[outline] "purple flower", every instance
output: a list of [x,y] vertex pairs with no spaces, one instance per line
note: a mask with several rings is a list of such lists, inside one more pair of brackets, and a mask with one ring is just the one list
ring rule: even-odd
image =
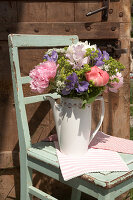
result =
[[71,85],[72,90],[77,82],[78,84],[78,77],[76,73],[75,72],[73,73],[67,77],[68,83],[70,85]]
[[103,51],[103,59],[108,60],[109,60],[109,54],[105,51]]
[[75,88],[78,93],[81,93],[88,90],[89,83],[87,81],[83,81],[79,83],[77,88]]
[[54,62],[56,62],[58,58],[58,56],[57,52],[53,50],[52,52],[52,56],[51,57]]
[[58,56],[57,52],[53,50],[52,53],[51,57],[47,54],[45,54],[43,58],[51,62],[53,61],[56,62],[58,58]]
[[96,66],[100,66],[104,65],[105,62],[102,60],[106,59],[104,60],[109,60],[109,54],[105,51],[103,51],[103,55],[100,49],[98,49],[99,53],[98,51],[98,56],[99,57],[95,58],[96,62],[95,64]]
[[70,94],[71,90],[73,90],[76,84],[78,84],[78,78],[76,73],[75,72],[73,73],[67,77],[68,82],[67,80],[66,83],[66,87],[62,90],[62,94],[65,95],[66,95]]
[[63,96],[64,95],[66,95],[71,94],[69,93],[73,90],[75,90],[79,93],[81,93],[87,90],[88,90],[89,83],[86,81],[82,81],[79,83],[78,77],[76,73],[75,72],[73,73],[67,77],[66,86],[62,91]]

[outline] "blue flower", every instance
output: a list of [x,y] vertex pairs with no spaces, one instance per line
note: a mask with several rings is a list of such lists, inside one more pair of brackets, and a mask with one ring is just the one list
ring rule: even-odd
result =
[[79,87],[75,88],[78,93],[81,93],[88,90],[89,83],[86,81],[81,81],[78,85],[78,86]]
[[83,81],[79,82],[77,74],[75,72],[73,73],[67,77],[66,86],[62,91],[63,96],[64,95],[66,95],[71,94],[69,93],[73,90],[75,90],[79,93],[81,93],[88,90],[89,83],[87,81]]
[[67,77],[66,86],[62,91],[62,94],[65,95],[70,94],[71,90],[73,90],[76,84],[78,84],[78,78],[76,73],[75,72],[73,73]]
[[96,62],[95,64],[96,66],[100,66],[104,65],[105,62],[103,62],[104,58],[105,60],[109,60],[109,54],[105,51],[104,50],[102,55],[102,52],[99,50],[101,49],[98,49],[99,53],[98,51],[98,56],[99,57],[95,58]]
[[53,50],[52,53],[51,57],[47,54],[45,54],[43,58],[49,61],[53,61],[56,62],[58,58],[58,56],[57,52]]

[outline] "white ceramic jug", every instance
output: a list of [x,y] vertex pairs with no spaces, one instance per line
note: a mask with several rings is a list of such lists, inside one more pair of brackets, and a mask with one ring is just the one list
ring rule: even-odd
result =
[[49,96],[45,99],[49,100],[52,107],[55,121],[58,139],[60,150],[62,152],[65,154],[73,156],[81,156],[86,153],[87,153],[88,147],[89,144],[96,134],[100,127],[103,121],[104,115],[104,102],[103,97],[97,97],[96,100],[100,100],[101,102],[101,107],[102,107],[100,120],[94,132],[91,135],[91,120],[92,116],[91,111],[91,104],[86,104],[85,108],[83,110],[82,105],[82,100],[77,98],[73,99],[69,98],[61,98],[61,103],[57,104],[55,100],[51,97]]

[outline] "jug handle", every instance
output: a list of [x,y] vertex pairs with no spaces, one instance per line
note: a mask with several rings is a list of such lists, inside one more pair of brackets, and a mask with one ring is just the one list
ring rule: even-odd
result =
[[90,137],[90,141],[89,141],[90,143],[95,136],[99,129],[102,124],[104,117],[105,108],[104,107],[104,100],[102,96],[98,96],[100,97],[97,97],[95,101],[99,100],[100,102],[101,100],[101,115],[100,120],[95,130],[91,135]]

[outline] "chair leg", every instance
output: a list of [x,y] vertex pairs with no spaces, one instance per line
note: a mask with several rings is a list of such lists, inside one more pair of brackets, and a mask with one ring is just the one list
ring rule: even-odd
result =
[[80,200],[81,196],[81,192],[78,190],[74,188],[72,188],[71,200]]
[[20,165],[20,180],[21,178],[20,182],[21,180],[20,184],[21,183],[20,200],[32,200],[32,196],[33,195],[29,194],[28,190],[29,186],[32,186],[32,169],[26,166],[27,165],[23,163],[25,162],[21,162]]

